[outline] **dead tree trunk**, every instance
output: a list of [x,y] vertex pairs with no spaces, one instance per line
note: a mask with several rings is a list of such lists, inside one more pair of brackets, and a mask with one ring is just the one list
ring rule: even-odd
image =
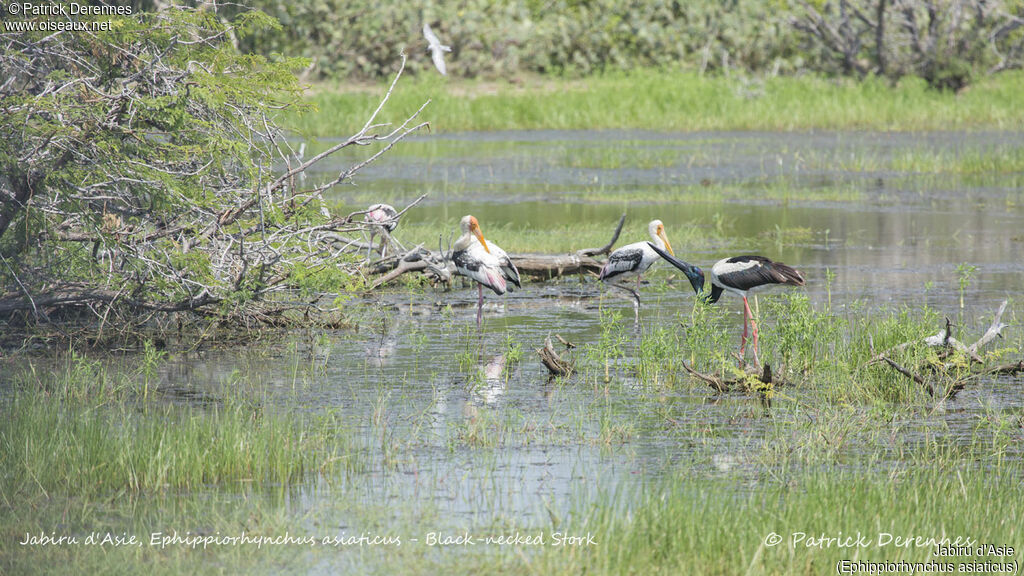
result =
[[[535,278],[547,280],[570,274],[598,273],[604,263],[594,257],[609,253],[621,234],[626,215],[622,214],[609,243],[601,247],[584,249],[568,254],[510,254],[511,259],[521,274]],[[370,273],[385,275],[374,282],[372,287],[376,288],[392,281],[407,272],[430,270],[435,276],[441,268],[448,269],[449,275],[454,274],[454,269],[449,260],[449,255],[440,252],[431,252],[419,246],[403,254],[377,263]],[[427,266],[428,261],[433,266]]]

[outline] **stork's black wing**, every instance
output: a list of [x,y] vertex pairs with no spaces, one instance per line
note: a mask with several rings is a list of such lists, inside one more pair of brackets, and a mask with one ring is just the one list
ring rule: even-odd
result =
[[725,287],[745,291],[762,286],[774,284],[787,284],[799,286],[804,285],[804,280],[798,271],[787,265],[778,262],[774,262],[766,257],[754,255],[745,255],[731,258],[718,262],[713,268],[714,273],[720,283]]

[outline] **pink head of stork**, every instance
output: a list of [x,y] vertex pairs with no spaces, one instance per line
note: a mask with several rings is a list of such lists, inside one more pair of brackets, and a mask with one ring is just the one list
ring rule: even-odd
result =
[[478,297],[477,324],[481,326],[482,316],[483,288],[487,287],[500,296],[511,290],[513,285],[521,289],[520,274],[505,251],[492,242],[487,242],[475,217],[467,215],[460,220],[461,235],[453,246],[452,260],[459,274],[475,281],[478,285]]
[[371,259],[371,253],[373,246],[374,237],[379,234],[381,237],[381,243],[379,248],[379,252],[382,258],[386,257],[388,241],[393,241],[389,234],[394,231],[398,224],[398,211],[392,206],[387,204],[379,203],[367,208],[363,221],[370,225],[370,240],[367,249],[367,260]]

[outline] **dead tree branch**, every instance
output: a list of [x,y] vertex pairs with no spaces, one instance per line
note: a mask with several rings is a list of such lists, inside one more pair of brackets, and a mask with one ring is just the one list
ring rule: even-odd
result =
[[[1007,326],[1000,320],[1009,302],[1005,299],[996,311],[992,323],[985,332],[975,343],[968,347],[952,336],[952,322],[947,318],[943,329],[935,335],[919,340],[902,343],[882,353],[873,355],[866,365],[884,363],[900,374],[923,386],[931,397],[935,395],[935,387],[933,380],[920,375],[925,369],[929,370],[933,378],[940,378],[944,389],[944,397],[949,398],[953,397],[969,383],[985,375],[1002,374],[1016,374],[1024,371],[1024,362],[988,367],[986,362],[978,353],[980,349],[994,341]],[[970,361],[966,373],[961,364],[955,362],[934,364],[929,362],[916,371],[908,368],[891,357],[913,346],[921,344],[933,348],[940,348],[939,358],[944,361],[953,353],[961,353]]]
[[[571,376],[574,371],[574,361],[563,359],[554,349],[550,334],[545,339],[544,346],[537,350],[542,363],[548,370],[552,376]],[[561,337],[556,335],[560,340],[564,341]]]

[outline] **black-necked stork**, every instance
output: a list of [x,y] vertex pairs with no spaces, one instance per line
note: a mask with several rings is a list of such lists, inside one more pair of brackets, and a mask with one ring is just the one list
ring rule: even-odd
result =
[[[655,245],[661,250],[667,250],[669,254],[674,254],[666,235],[662,221],[653,219],[648,226],[648,230],[654,244],[642,241],[626,245],[612,252],[599,274],[599,280],[607,283],[614,287],[630,292],[634,299],[635,320],[639,322],[639,292],[641,277],[658,258],[658,253],[651,249],[649,245]],[[636,277],[637,290],[635,291],[619,283],[632,276]]]
[[[742,297],[744,304],[744,330],[741,341],[740,356],[744,356],[747,339],[747,322],[751,323],[753,334],[753,348],[755,365],[759,365],[758,352],[758,329],[751,312],[747,298],[748,293],[778,285],[804,286],[805,281],[800,272],[785,264],[757,255],[743,255],[719,260],[713,265],[710,272],[712,287],[711,293],[704,300],[709,303],[716,303],[725,290]],[[703,273],[699,268],[680,260],[651,243],[652,249],[686,274],[697,294],[701,293],[704,283]]]
[[393,206],[386,204],[380,203],[372,205],[368,208],[364,217],[365,222],[371,224],[370,238],[367,257],[369,260],[374,238],[380,232],[382,239],[380,250],[381,257],[385,258],[389,234],[395,230],[398,224],[398,212]]
[[478,300],[477,323],[479,328],[481,323],[483,295],[482,289],[486,286],[500,296],[511,289],[509,283],[521,289],[519,272],[504,250],[493,243],[486,242],[475,216],[467,215],[460,220],[462,234],[454,244],[452,258],[458,273],[477,282],[479,295]]

